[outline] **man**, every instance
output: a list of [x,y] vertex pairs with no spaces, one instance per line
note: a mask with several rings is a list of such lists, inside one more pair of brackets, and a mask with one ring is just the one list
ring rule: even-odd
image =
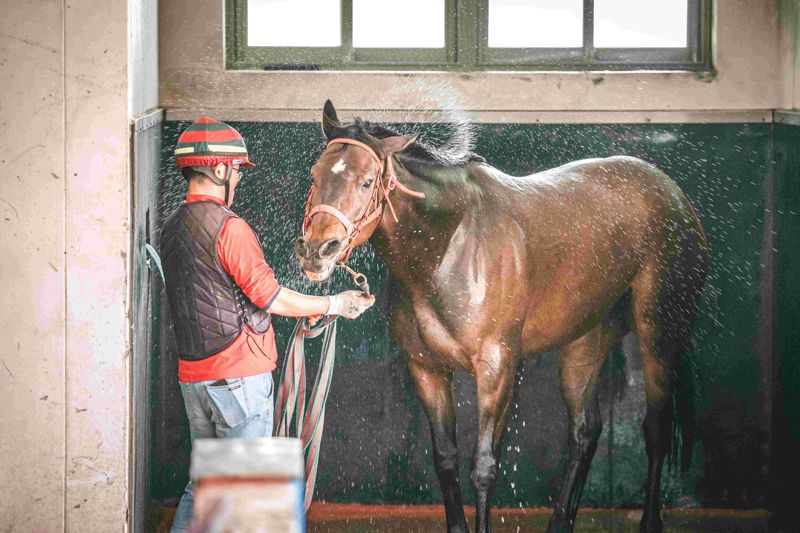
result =
[[[191,438],[271,437],[273,414],[273,387],[272,372],[276,366],[277,353],[270,314],[298,317],[328,314],[354,319],[374,303],[374,297],[364,297],[357,291],[349,291],[328,297],[304,295],[279,286],[252,229],[230,209],[243,168],[252,168],[244,141],[238,132],[226,124],[202,117],[179,137],[175,151],[176,161],[188,183],[187,200],[165,220],[161,235],[161,250],[167,295],[179,359],[179,380],[190,425]],[[191,520],[193,503],[193,485],[190,481],[179,504],[171,532],[185,531]]]

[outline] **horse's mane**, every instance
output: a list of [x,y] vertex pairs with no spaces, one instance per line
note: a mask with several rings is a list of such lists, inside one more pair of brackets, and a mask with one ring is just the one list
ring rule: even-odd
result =
[[[472,162],[484,163],[485,159],[481,156],[474,153],[470,148],[472,139],[456,139],[456,142],[449,142],[446,148],[437,147],[419,138],[399,154],[405,159],[408,158],[446,168],[457,168],[462,167]],[[336,136],[349,138],[361,141],[368,145],[381,156],[385,155],[381,145],[378,140],[402,134],[382,124],[372,123],[359,118],[355,119],[354,123],[339,127]]]

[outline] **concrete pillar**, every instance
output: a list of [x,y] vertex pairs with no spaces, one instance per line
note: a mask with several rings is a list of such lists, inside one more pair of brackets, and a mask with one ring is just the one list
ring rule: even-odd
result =
[[109,0],[85,2],[45,0],[34,2],[3,2],[0,20],[0,125],[0,302],[0,399],[3,427],[0,437],[0,525],[15,531],[54,531],[110,532],[127,530],[129,478],[130,260],[131,237],[130,118],[156,103],[155,0]]
[[66,312],[65,199],[67,184],[65,173],[63,2],[52,0],[35,4],[3,3],[0,19],[0,77],[3,81],[0,100],[0,302],[0,401],[4,431],[0,431],[0,488],[0,524],[18,531],[61,531],[64,517],[65,473]]
[[127,25],[128,6],[126,0],[105,0],[101,2],[67,2],[64,14],[65,167],[66,303],[65,413],[66,423],[66,493],[64,510],[66,530],[123,531],[126,526],[128,478],[128,367],[129,363],[128,278],[130,234],[130,211]]

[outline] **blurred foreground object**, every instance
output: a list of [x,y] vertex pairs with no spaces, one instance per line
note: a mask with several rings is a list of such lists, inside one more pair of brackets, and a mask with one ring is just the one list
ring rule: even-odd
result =
[[191,462],[191,478],[196,484],[194,507],[195,533],[223,533],[227,532],[256,533],[305,533],[303,456],[301,440],[291,438],[254,438],[250,439],[198,439],[194,441]]

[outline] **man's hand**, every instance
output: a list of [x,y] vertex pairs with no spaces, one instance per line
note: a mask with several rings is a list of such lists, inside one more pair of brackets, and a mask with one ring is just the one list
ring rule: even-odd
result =
[[350,290],[352,291],[346,291],[330,297],[330,303],[327,315],[338,315],[345,318],[351,319],[355,319],[374,304],[375,300],[375,296],[363,296],[360,291]]
[[308,325],[311,327],[316,326],[320,319],[321,319],[325,316],[321,314],[315,314],[313,315],[309,315],[306,317]]

